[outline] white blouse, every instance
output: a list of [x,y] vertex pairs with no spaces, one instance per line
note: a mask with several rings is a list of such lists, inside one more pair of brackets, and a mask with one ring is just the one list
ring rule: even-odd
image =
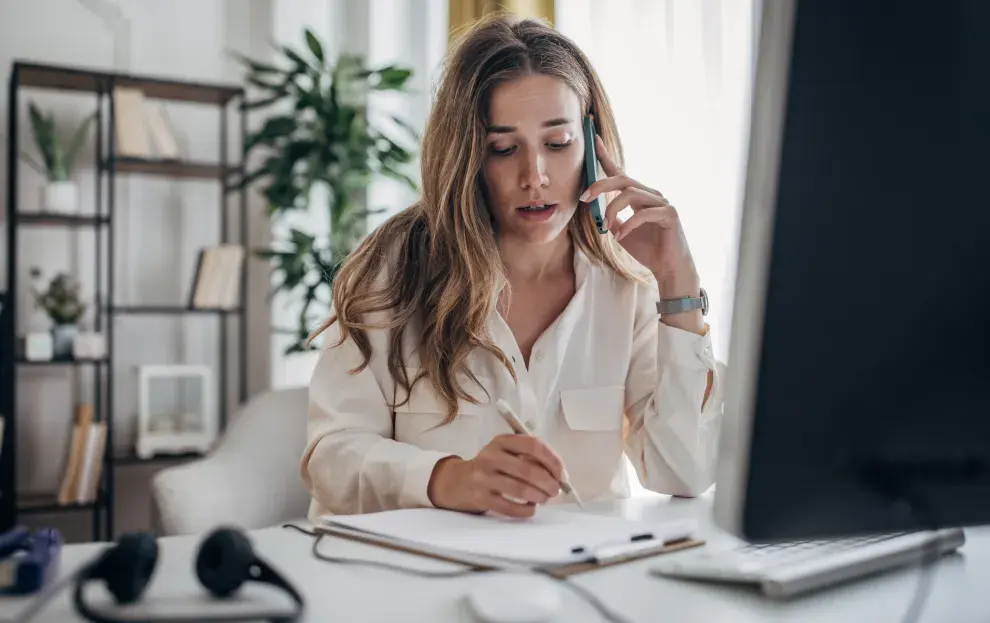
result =
[[[496,311],[491,314],[490,335],[514,364],[519,383],[489,352],[473,353],[468,364],[489,394],[468,381],[463,387],[482,404],[461,401],[455,421],[438,427],[446,415],[444,405],[424,379],[415,384],[409,401],[393,410],[388,406],[402,396],[387,369],[388,331],[368,332],[373,352],[369,366],[355,375],[348,372],[363,361],[353,341],[322,351],[311,380],[307,442],[300,464],[301,476],[312,496],[309,520],[325,514],[363,513],[403,507],[432,506],[426,490],[436,461],[453,454],[470,459],[495,436],[512,432],[493,406],[498,399],[505,399],[528,428],[559,454],[582,501],[630,496],[624,455],[629,458],[644,488],[665,494],[697,496],[713,485],[722,404],[720,371],[713,357],[710,334],[700,335],[661,324],[656,308],[659,293],[655,282],[646,285],[626,280],[609,268],[595,264],[575,247],[576,292],[564,311],[535,342],[528,370],[510,328]],[[405,356],[411,380],[416,376],[418,361],[407,331]],[[337,343],[339,332],[336,323],[326,333],[327,344]],[[709,371],[713,374],[713,387],[705,400]],[[550,503],[572,501],[563,492]]]

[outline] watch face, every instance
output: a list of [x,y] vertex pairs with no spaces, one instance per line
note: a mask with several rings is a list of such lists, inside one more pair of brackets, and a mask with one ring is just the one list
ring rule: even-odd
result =
[[702,308],[702,312],[703,316],[707,316],[709,309],[709,300],[707,292],[704,288],[701,288]]

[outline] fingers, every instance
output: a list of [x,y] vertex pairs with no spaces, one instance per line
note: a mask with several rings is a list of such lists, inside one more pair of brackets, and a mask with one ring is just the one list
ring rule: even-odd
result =
[[609,177],[601,179],[592,184],[588,188],[579,198],[579,200],[586,203],[607,192],[611,192],[622,191],[628,188],[634,188],[639,189],[648,193],[654,193],[658,200],[664,198],[659,193],[655,193],[649,188],[623,174],[620,174],[613,177]]
[[561,480],[563,469],[563,462],[557,454],[545,444],[537,438],[524,435],[504,435],[495,438],[497,446],[501,449],[513,455],[523,455],[534,460],[548,472],[550,477],[556,481]]
[[676,211],[672,206],[666,205],[667,206],[658,207],[636,211],[632,216],[616,228],[612,230],[615,236],[616,241],[620,241],[631,232],[644,223],[653,223],[665,227],[671,227],[676,222],[677,216]]
[[542,504],[547,502],[553,495],[547,492],[541,487],[534,486],[528,482],[503,472],[496,472],[489,475],[488,488],[510,498],[533,504]]
[[617,215],[627,207],[631,207],[635,210],[641,208],[663,206],[669,205],[666,199],[661,196],[660,197],[632,185],[624,190],[610,202],[606,209],[604,217],[607,229],[612,229],[612,223],[616,222]]
[[489,493],[484,505],[491,511],[505,516],[519,518],[528,518],[534,515],[536,508],[536,504],[520,504],[507,499],[497,492],[493,491]]
[[[559,494],[560,488],[559,481],[541,464],[530,458],[506,453],[502,453],[496,460],[495,470],[508,476],[528,486],[535,488],[548,499],[554,497]],[[525,497],[516,495],[510,491],[505,492],[516,497]],[[541,503],[547,500],[540,500]]]

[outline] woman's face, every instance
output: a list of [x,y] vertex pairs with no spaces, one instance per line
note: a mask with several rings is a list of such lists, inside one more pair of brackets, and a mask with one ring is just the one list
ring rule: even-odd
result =
[[488,201],[501,237],[536,244],[552,241],[563,231],[577,208],[583,161],[582,111],[578,95],[560,79],[544,75],[530,75],[498,86],[491,96],[484,171]]

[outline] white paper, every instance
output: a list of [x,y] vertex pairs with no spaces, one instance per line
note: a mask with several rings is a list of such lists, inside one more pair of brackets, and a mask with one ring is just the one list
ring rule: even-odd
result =
[[[329,515],[321,518],[328,528],[341,527],[435,554],[446,553],[455,558],[459,555],[517,564],[544,565],[561,565],[593,559],[598,551],[638,542],[645,548],[693,536],[696,525],[693,520],[649,522],[539,507],[533,518],[515,519],[491,515],[477,515],[431,508],[404,509],[357,515]],[[652,533],[653,539],[631,542],[632,536]],[[574,552],[579,547],[585,551]]]

